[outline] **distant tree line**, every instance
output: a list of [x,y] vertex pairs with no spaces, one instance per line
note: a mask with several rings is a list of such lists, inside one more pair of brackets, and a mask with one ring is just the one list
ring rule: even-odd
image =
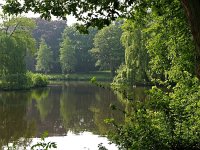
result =
[[115,23],[103,29],[98,31],[98,28],[89,28],[88,34],[81,33],[77,30],[75,26],[67,26],[66,21],[48,21],[36,18],[37,19],[33,19],[36,23],[36,27],[32,32],[37,44],[36,44],[38,51],[33,55],[27,54],[26,59],[26,65],[28,70],[40,72],[45,73],[62,73],[85,72],[101,70],[110,70],[114,76],[116,70],[123,61],[124,63],[124,49],[121,44],[120,40],[122,32],[121,27],[122,23]]
[[39,75],[36,76],[30,73],[29,71],[47,74],[52,73],[64,73],[62,74],[96,71],[100,69],[103,70],[110,70],[114,77],[115,71],[124,60],[124,49],[121,44],[120,39],[122,34],[121,23],[114,23],[109,26],[99,30],[96,28],[92,27],[88,29],[88,34],[79,33],[75,26],[67,26],[66,21],[48,21],[36,18],[36,19],[21,17],[8,16],[2,15],[2,21],[0,28],[0,63],[1,61],[0,70],[0,88],[11,89],[26,89],[34,86],[47,85],[46,78]]

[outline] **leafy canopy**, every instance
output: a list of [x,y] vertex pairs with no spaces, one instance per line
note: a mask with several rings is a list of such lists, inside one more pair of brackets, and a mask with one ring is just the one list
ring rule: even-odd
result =
[[[156,0],[151,1],[147,0],[140,1],[140,0],[98,0],[99,1],[93,0],[75,0],[77,1],[71,0],[61,0],[57,1],[53,0],[25,0],[24,3],[21,3],[20,0],[7,0],[5,5],[3,7],[5,13],[14,14],[20,14],[24,12],[32,11],[32,12],[41,14],[41,18],[50,19],[52,15],[66,20],[67,15],[74,15],[77,19],[85,24],[85,26],[79,26],[79,30],[84,30],[84,27],[88,28],[90,26],[97,26],[100,28],[110,24],[115,19],[121,17],[126,18],[133,17],[133,10],[139,10],[143,13],[147,13],[150,8],[161,13],[162,8]],[[165,5],[173,3],[172,0],[165,0],[161,2]]]

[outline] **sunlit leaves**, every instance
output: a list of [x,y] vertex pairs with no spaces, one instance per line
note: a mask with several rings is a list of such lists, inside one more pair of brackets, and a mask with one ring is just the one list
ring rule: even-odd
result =
[[77,61],[75,55],[75,49],[73,45],[72,44],[71,39],[70,41],[69,37],[65,36],[67,37],[63,36],[63,40],[60,45],[60,61],[63,74],[64,73],[69,73],[74,71],[75,70],[75,66]]
[[52,64],[53,59],[53,55],[50,47],[48,47],[44,39],[42,37],[41,39],[40,46],[37,53],[37,59],[36,57],[37,62],[36,66],[36,70],[39,71],[46,73],[50,71]]

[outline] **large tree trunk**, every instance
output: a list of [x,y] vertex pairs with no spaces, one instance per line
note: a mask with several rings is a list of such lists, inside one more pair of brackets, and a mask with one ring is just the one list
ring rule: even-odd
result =
[[186,16],[190,25],[194,40],[196,44],[196,48],[195,55],[196,53],[195,63],[196,61],[195,71],[198,78],[200,79],[200,0],[181,0],[183,7],[184,7]]

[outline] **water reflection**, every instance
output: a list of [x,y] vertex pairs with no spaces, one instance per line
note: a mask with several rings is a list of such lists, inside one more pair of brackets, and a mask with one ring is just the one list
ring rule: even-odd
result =
[[53,107],[53,103],[52,99],[48,99],[49,94],[50,90],[49,88],[43,88],[45,89],[41,89],[33,90],[31,94],[33,95],[31,95],[32,99],[34,99],[36,102],[36,106],[40,114],[41,121],[44,121],[48,114],[52,111]]
[[103,134],[108,130],[109,126],[104,123],[104,118],[109,118],[114,116],[120,116],[121,122],[123,119],[123,115],[115,115],[116,112],[112,112],[109,108],[110,103],[114,103],[120,107],[121,107],[121,105],[118,100],[117,102],[117,97],[111,91],[103,89],[100,88],[90,84],[82,83],[77,84],[75,83],[66,83],[62,88],[62,94],[60,100],[60,111],[61,117],[63,120],[63,124],[66,130],[66,132],[70,130],[74,132],[75,133],[77,133],[85,131],[90,131],[94,133]]
[[[31,141],[28,140],[28,138],[35,134],[36,130],[35,129],[35,122],[32,120],[28,120],[27,118],[27,114],[29,106],[30,94],[25,93],[21,92],[1,92],[0,95],[0,145],[1,149],[3,149],[2,147],[6,145],[7,145],[7,147],[9,142],[13,142],[16,147],[18,146],[16,145],[21,145],[25,146],[31,142]],[[22,137],[26,137],[25,138],[24,140],[18,140]]]
[[115,118],[119,122],[124,122],[124,114],[120,112],[116,111],[111,111],[109,107],[111,103],[124,110],[124,104],[120,102],[120,94],[115,94],[111,91],[97,87],[96,86],[86,82],[64,82],[62,83],[55,83],[50,86],[46,88],[36,89],[30,91],[4,92],[0,92],[0,147],[4,147],[10,143],[16,142],[15,145],[20,146],[27,147],[27,145],[31,143],[30,138],[34,140],[35,137],[39,137],[44,131],[48,131],[50,137],[55,137],[55,139],[59,137],[69,137],[69,133],[75,134],[79,137],[84,137],[85,133],[89,133],[94,136],[94,139],[97,138],[96,135],[103,135],[112,128],[103,122],[104,118]]

